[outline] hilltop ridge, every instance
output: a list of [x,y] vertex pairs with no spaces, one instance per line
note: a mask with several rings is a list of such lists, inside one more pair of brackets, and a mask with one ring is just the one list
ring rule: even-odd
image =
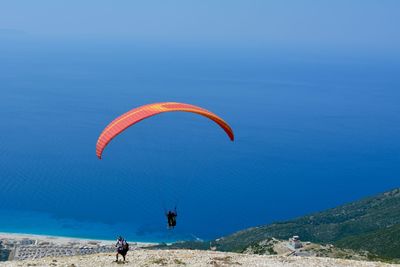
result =
[[286,239],[294,235],[299,235],[304,240],[323,244],[330,243],[342,248],[349,248],[357,250],[367,250],[376,254],[380,257],[389,259],[400,258],[400,187],[381,194],[363,199],[324,211],[282,222],[278,222],[257,227],[249,228],[215,240],[214,244],[218,250],[225,251],[232,251],[241,252],[251,245],[272,237],[280,239]]

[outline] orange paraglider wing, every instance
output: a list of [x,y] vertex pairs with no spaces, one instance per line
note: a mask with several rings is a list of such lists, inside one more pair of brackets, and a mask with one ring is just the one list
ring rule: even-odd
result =
[[160,113],[178,111],[195,113],[206,117],[212,120],[220,126],[226,133],[233,142],[234,138],[234,134],[230,126],[221,118],[215,114],[205,109],[190,104],[171,102],[165,102],[161,103],[157,103],[145,105],[131,110],[120,116],[111,122],[103,131],[99,137],[96,146],[96,155],[101,160],[103,151],[109,142],[119,134],[129,127],[142,120]]

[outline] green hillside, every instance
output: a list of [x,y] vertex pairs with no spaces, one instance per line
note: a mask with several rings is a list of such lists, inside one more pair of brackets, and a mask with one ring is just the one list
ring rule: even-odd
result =
[[400,224],[396,224],[396,225],[382,229],[370,232],[363,234],[350,236],[342,239],[336,242],[336,246],[343,247],[354,249],[359,249],[366,250],[373,253],[378,255],[383,258],[391,259],[396,258],[400,258]]
[[250,228],[216,240],[212,243],[220,250],[241,252],[250,245],[272,237],[280,239],[286,239],[294,235],[298,235],[304,240],[319,243],[330,243],[344,248],[361,249],[365,249],[385,258],[400,258],[400,189],[396,189],[388,192],[321,212],[287,221],[258,227]]

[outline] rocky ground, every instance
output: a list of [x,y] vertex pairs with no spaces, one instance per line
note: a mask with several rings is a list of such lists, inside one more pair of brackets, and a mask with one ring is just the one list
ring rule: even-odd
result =
[[326,257],[331,258],[339,258],[357,260],[365,260],[367,261],[376,256],[366,251],[354,251],[354,250],[338,248],[332,245],[324,245],[308,242],[299,242],[302,246],[296,249],[286,240],[280,240],[273,238],[270,238],[254,244],[245,249],[242,253],[249,254],[269,255],[273,255],[290,256],[288,255],[301,256]]
[[106,253],[66,257],[48,257],[34,260],[12,261],[0,263],[0,266],[8,266],[12,267],[23,266],[63,266],[67,267],[90,266],[160,266],[257,266],[286,267],[290,266],[331,267],[351,266],[356,267],[400,266],[400,265],[394,265],[377,262],[359,261],[351,260],[316,257],[282,256],[252,255],[208,251],[186,250],[156,250],[139,249],[128,252],[127,262],[115,262],[115,255],[112,253]]

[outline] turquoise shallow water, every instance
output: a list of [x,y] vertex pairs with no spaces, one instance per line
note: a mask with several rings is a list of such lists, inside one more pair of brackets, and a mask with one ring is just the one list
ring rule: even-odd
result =
[[[224,50],[200,48],[187,49],[168,47],[108,43],[14,42],[10,41],[0,44],[0,131],[0,231],[111,239],[120,233],[136,241],[165,241],[194,238],[214,238],[247,227],[289,218],[334,206],[398,186],[399,168],[400,100],[398,65],[394,60],[377,60],[372,57],[352,57],[346,54],[280,53],[273,51]],[[237,138],[233,144],[216,125],[199,116],[178,113],[161,115],[142,122],[114,140],[106,150],[102,162],[95,157],[95,143],[102,129],[115,117],[139,105],[160,101],[178,101],[200,105],[220,115],[232,125]],[[178,227],[173,231],[166,230],[163,211],[178,204]]]

